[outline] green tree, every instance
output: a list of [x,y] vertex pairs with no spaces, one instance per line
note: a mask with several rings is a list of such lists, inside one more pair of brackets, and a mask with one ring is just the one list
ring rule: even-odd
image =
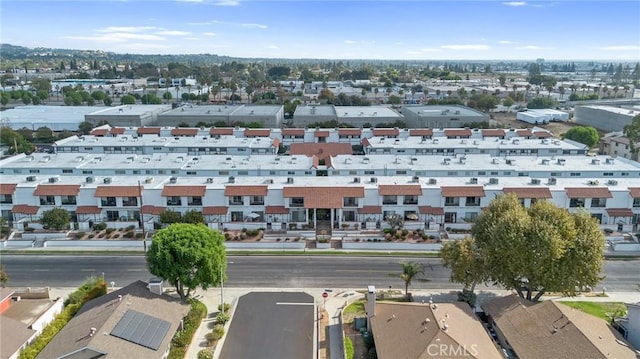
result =
[[0,127],[0,143],[3,145],[8,147],[8,154],[27,153],[32,153],[36,147],[28,141],[19,133],[15,131],[8,127]]
[[163,93],[162,98],[166,100],[171,100],[172,98],[172,94],[168,91]]
[[455,283],[460,283],[464,285],[464,289],[473,292],[476,285],[486,281],[486,273],[484,260],[477,248],[473,238],[466,237],[464,239],[445,243],[442,247],[441,252],[441,257],[444,268],[451,268],[451,281]]
[[56,230],[60,230],[68,228],[71,217],[70,213],[66,210],[62,208],[53,208],[53,209],[43,212],[40,222],[44,227]]
[[53,131],[49,128],[45,126],[37,129],[35,133],[35,140],[40,143],[51,143],[55,140],[54,136]]
[[564,134],[563,138],[568,139],[579,142],[586,145],[590,148],[593,148],[599,141],[599,135],[596,129],[590,126],[581,126],[577,127],[573,127]]
[[510,107],[515,103],[512,97],[510,95],[503,100],[503,106],[508,107]]
[[506,289],[516,291],[520,297],[535,301],[547,292],[560,292],[569,296],[574,295],[586,286],[594,286],[602,280],[600,276],[604,258],[604,236],[596,220],[585,210],[572,213],[545,200],[536,201],[530,208],[525,208],[514,194],[497,196],[491,203],[476,219],[472,228],[476,253],[484,260],[483,267],[476,269],[489,281],[501,285]]
[[401,263],[403,271],[400,275],[400,277],[403,281],[405,285],[405,297],[409,299],[408,289],[412,281],[416,276],[420,274],[424,274],[424,269],[421,263],[411,261],[409,262]]
[[624,135],[628,138],[630,150],[632,155],[632,159],[638,160],[638,153],[640,149],[636,146],[640,140],[640,114],[635,116],[632,120],[632,122],[624,127],[623,130]]
[[94,127],[93,124],[87,121],[82,121],[84,122],[80,123],[78,128],[82,135],[88,135]]
[[209,287],[219,285],[224,279],[226,267],[226,256],[224,244],[224,238],[220,232],[214,231],[203,225],[183,224],[173,224],[166,228],[159,231],[153,236],[153,240],[146,257],[150,273],[164,279],[174,286],[180,298],[185,299],[189,297],[191,291],[199,287],[205,290]]
[[162,212],[161,212],[159,216],[159,219],[160,223],[167,224],[181,223],[182,221],[182,216],[180,212],[170,210],[166,210]]
[[9,281],[9,277],[6,270],[6,266],[3,264],[1,265],[0,266],[0,285],[1,287],[5,287],[6,283]]
[[527,108],[532,109],[537,109],[552,108],[556,106],[556,102],[552,99],[543,97],[536,97],[528,102],[527,104]]
[[136,100],[134,96],[127,94],[128,95],[123,95],[121,98],[121,104],[124,105],[128,105],[135,104],[136,102]]
[[394,105],[398,105],[402,103],[402,99],[398,96],[394,95],[390,95],[388,99],[388,103]]
[[185,223],[196,224],[202,223],[203,224],[205,223],[204,218],[201,212],[194,210],[190,210],[185,213],[182,217],[181,223]]

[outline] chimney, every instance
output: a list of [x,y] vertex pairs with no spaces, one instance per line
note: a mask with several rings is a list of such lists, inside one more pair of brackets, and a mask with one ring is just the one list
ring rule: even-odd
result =
[[367,321],[367,327],[370,332],[371,330],[371,320],[375,315],[375,309],[376,293],[375,286],[371,285],[370,284],[367,288],[367,293],[366,297],[367,301],[366,305]]
[[163,280],[159,278],[153,278],[149,281],[148,286],[149,290],[153,293],[158,295],[162,295],[164,291],[163,286]]

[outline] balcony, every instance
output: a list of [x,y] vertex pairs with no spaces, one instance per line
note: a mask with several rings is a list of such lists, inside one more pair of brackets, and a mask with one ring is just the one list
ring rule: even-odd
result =
[[101,206],[104,207],[114,207],[116,206],[116,202],[115,198],[108,198],[106,199],[102,199],[101,202]]
[[132,199],[134,200],[123,200],[123,207],[136,207],[138,206],[138,202],[137,199]]

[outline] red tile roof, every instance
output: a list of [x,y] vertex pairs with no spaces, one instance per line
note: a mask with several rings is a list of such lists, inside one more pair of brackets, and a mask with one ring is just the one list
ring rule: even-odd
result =
[[610,217],[633,217],[634,214],[632,210],[628,208],[610,208],[606,209],[607,213]]
[[289,209],[283,206],[266,206],[265,209],[265,214],[287,214],[289,213]]
[[171,135],[174,136],[193,136],[197,135],[199,129],[195,128],[175,128],[171,130]]
[[366,147],[370,146],[371,145],[369,140],[367,138],[363,138],[361,141],[361,144]]
[[532,132],[530,129],[523,129],[521,130],[516,130],[518,136],[523,137],[528,137],[532,136],[533,133]]
[[433,134],[433,130],[431,129],[411,129],[410,132],[410,136],[432,136]]
[[108,134],[109,132],[109,130],[107,129],[94,129],[90,131],[90,135],[97,136],[104,136]]
[[268,186],[264,185],[251,186],[249,185],[236,185],[232,186],[225,186],[224,196],[266,196],[268,192]]
[[549,138],[554,136],[550,133],[546,131],[537,131],[533,133],[534,136],[538,138]]
[[206,186],[171,186],[165,185],[162,191],[162,196],[167,197],[204,197],[206,190]]
[[233,135],[234,128],[211,128],[209,132],[211,136],[212,135]]
[[143,205],[141,210],[143,214],[159,215],[165,211],[166,209],[165,207],[161,207],[152,205]]
[[340,128],[342,129],[338,129],[338,132],[339,136],[359,136],[361,135],[361,131],[360,129],[356,129]]
[[374,128],[372,132],[374,136],[398,136],[399,134],[399,129],[393,128]]
[[378,190],[380,195],[388,195],[392,196],[403,195],[407,196],[408,195],[417,196],[422,195],[422,189],[420,185],[379,185]]
[[15,191],[16,186],[17,188],[17,184],[0,184],[0,195],[12,195]]
[[247,137],[269,137],[272,130],[268,129],[245,129],[244,132],[244,136]]
[[110,134],[115,135],[120,135],[124,134],[125,130],[125,128],[121,127],[114,127],[110,129]]
[[24,204],[20,204],[18,205],[14,205],[12,208],[12,212],[15,213],[25,214],[30,215],[36,215],[39,209],[39,206],[32,206]]
[[137,186],[98,186],[95,192],[94,197],[139,197],[140,195],[141,188]]
[[314,137],[320,138],[321,137],[329,137],[330,133],[331,132],[327,131],[316,130],[314,133]]
[[630,187],[628,188],[630,196],[633,198],[640,198],[640,187]]
[[566,193],[568,198],[612,198],[612,195],[608,188],[604,187],[580,187],[576,188],[565,188]]
[[77,206],[76,213],[79,214],[100,214],[102,210],[102,209],[97,206]]
[[304,204],[305,208],[343,208],[343,199],[346,197],[351,197],[364,198],[364,187],[283,187],[283,195],[285,198],[300,197],[304,198]]
[[315,155],[320,159],[324,159],[331,156],[342,155],[351,155],[353,152],[351,144],[347,143],[291,143],[289,151],[291,155],[305,155],[310,157]]
[[457,137],[455,136],[467,137],[472,135],[472,131],[469,129],[445,129],[445,135],[448,137]]
[[284,128],[286,129],[282,129],[282,135],[285,136],[304,136],[305,132],[305,130],[304,129],[290,128]]
[[485,193],[482,186],[445,186],[441,187],[442,197],[484,197]]
[[38,185],[34,193],[35,196],[75,196],[79,194],[80,185]]
[[505,194],[514,193],[519,198],[552,198],[552,195],[548,187],[518,187],[520,188],[513,187],[509,188],[506,187],[502,189]]
[[138,135],[153,134],[159,135],[161,130],[161,127],[139,127],[137,130]]
[[505,136],[505,131],[501,129],[483,129],[482,132],[483,137],[501,137]]
[[364,207],[358,209],[357,212],[359,214],[382,214],[382,207],[380,206],[362,206]]
[[202,212],[203,215],[226,215],[228,210],[228,207],[222,206],[209,206],[207,207],[203,207]]
[[418,209],[419,209],[419,213],[423,214],[434,215],[444,215],[444,209],[441,207],[423,206],[419,206]]

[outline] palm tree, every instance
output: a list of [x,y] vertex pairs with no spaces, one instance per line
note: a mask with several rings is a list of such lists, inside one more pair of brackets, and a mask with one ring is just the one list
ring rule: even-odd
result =
[[401,275],[400,273],[400,277],[405,283],[405,297],[409,299],[408,290],[409,286],[411,285],[411,280],[419,274],[424,274],[424,269],[421,263],[415,262],[406,262],[402,263],[403,271]]
[[560,86],[558,90],[559,90],[560,95],[560,99],[562,100],[565,93],[565,89],[564,86]]
[[581,86],[582,92],[582,96],[584,96],[585,92],[588,87],[587,84],[582,84]]

